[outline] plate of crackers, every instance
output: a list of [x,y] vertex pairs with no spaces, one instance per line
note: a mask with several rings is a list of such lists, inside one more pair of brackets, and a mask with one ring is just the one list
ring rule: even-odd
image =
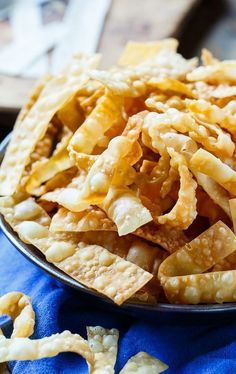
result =
[[108,70],[99,69],[100,54],[89,55],[77,54],[59,76],[47,76],[40,80],[18,116],[11,136],[2,143],[1,150],[4,155],[0,171],[0,208],[2,229],[15,246],[31,260],[54,276],[81,291],[85,291],[116,304],[155,310],[169,310],[219,311],[236,306],[236,190],[236,61],[219,61],[206,49],[202,50],[201,62],[196,58],[186,59],[177,52],[178,43],[175,39],[144,43],[128,42],[116,66]]

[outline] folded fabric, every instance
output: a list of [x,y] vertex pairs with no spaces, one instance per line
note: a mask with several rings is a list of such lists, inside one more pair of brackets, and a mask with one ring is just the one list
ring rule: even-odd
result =
[[[227,318],[223,313],[221,320],[214,321],[213,317],[209,317],[209,324],[201,322],[196,318],[194,323],[186,325],[182,322],[172,320],[171,324],[163,323],[158,314],[155,322],[150,323],[148,319],[142,320],[124,313],[122,309],[113,309],[107,304],[101,305],[78,292],[63,285],[42,271],[22,256],[0,232],[0,295],[12,291],[20,291],[29,295],[32,299],[37,318],[35,332],[32,338],[41,338],[66,329],[86,337],[86,325],[100,325],[107,328],[117,327],[120,332],[119,351],[116,369],[117,374],[129,358],[140,351],[144,351],[160,359],[169,365],[169,369],[164,373],[169,374],[213,374],[236,373],[236,322],[227,322]],[[33,361],[11,362],[9,366],[14,374],[33,373],[56,374],[60,373],[67,374],[79,373],[84,374],[88,372],[85,361],[77,355],[72,353],[63,353],[56,357]]]

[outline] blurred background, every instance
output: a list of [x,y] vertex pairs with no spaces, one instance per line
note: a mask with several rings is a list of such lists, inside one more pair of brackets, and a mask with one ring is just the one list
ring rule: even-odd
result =
[[108,67],[115,63],[123,47],[128,40],[149,41],[173,36],[178,38],[180,43],[179,51],[186,57],[199,56],[202,46],[210,49],[217,58],[224,59],[236,59],[236,0],[0,0],[0,135],[1,139],[10,131],[20,108],[25,101],[37,78],[47,73],[57,74],[75,52],[81,52],[92,53],[99,50],[103,55],[102,66]]

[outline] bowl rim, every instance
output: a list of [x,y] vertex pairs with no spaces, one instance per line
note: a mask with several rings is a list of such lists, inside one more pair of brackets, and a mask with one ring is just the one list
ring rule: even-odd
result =
[[[47,261],[41,252],[35,246],[24,243],[5,220],[2,214],[0,214],[0,228],[4,234],[17,250],[26,258],[55,279],[81,292],[97,297],[107,304],[115,305],[112,300],[94,290],[88,288],[69,276],[65,273]],[[229,312],[236,311],[236,303],[210,304],[199,304],[195,305],[179,304],[172,304],[164,303],[150,304],[143,302],[126,301],[126,302],[117,308],[136,311],[154,312],[198,314],[215,313]],[[2,160],[7,146],[10,140],[11,134],[10,132],[3,140],[0,144],[0,164]]]

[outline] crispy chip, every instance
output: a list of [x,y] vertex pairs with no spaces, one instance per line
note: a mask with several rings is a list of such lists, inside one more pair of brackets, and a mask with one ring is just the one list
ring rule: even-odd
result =
[[215,98],[221,99],[228,98],[234,96],[236,96],[236,86],[223,85],[223,84],[218,86],[211,91],[211,96]]
[[36,102],[38,99],[41,93],[48,81],[52,79],[53,78],[49,75],[45,75],[37,81],[32,91],[28,100],[22,108],[19,113],[16,120],[15,127],[16,127],[23,121],[25,117]]
[[[197,146],[195,141],[203,145],[208,150],[222,157],[232,156],[235,149],[235,145],[231,139],[230,135],[223,131],[217,125],[213,125],[201,122],[200,125],[189,114],[181,112],[173,108],[167,110],[167,112],[162,114],[150,113],[146,116],[143,131],[148,133],[152,141],[152,147],[157,150],[162,154],[164,148],[167,146],[173,147],[177,151],[185,151],[191,154],[197,150]],[[188,133],[191,138],[188,138],[184,143],[184,138],[186,135],[175,134],[176,130],[183,134]],[[181,145],[181,149],[176,148]]]
[[13,328],[12,337],[28,337],[32,335],[34,330],[35,320],[35,315],[31,303],[31,299],[27,296],[22,293],[18,292],[10,292],[1,297],[0,298],[0,315],[9,315],[13,320]]
[[63,188],[67,186],[77,174],[78,173],[78,169],[74,166],[70,168],[62,171],[58,173],[49,180],[43,185],[42,185],[34,190],[34,194],[37,196],[40,196],[47,193],[47,192],[52,191],[59,188]]
[[142,374],[146,373],[151,374],[156,374],[161,373],[169,368],[168,367],[168,366],[161,361],[150,355],[145,352],[140,352],[134,356],[130,358],[126,364],[120,372],[120,374],[135,374],[139,373]]
[[73,161],[69,157],[68,151],[67,150],[67,146],[69,142],[68,138],[64,145],[59,151],[55,152],[53,156],[47,160],[46,160],[38,165],[30,176],[26,184],[26,191],[30,194],[37,194],[36,190],[40,185],[54,177],[58,173],[70,168],[74,165]]
[[208,270],[215,264],[235,251],[236,247],[236,237],[226,225],[220,221],[212,226],[206,231],[182,248],[165,259],[160,266],[158,275],[168,300],[173,303],[185,303],[189,304],[221,302],[228,301],[235,301],[236,289],[235,283],[236,275],[236,271],[232,271],[205,273]]
[[187,74],[187,79],[192,82],[193,81],[203,81],[207,82],[211,84],[218,84],[227,82],[228,83],[235,84],[236,82],[236,63],[234,60],[230,61],[225,60],[221,62],[217,62],[213,64],[205,66],[201,66],[196,68],[192,71]]
[[[118,173],[120,177],[119,184],[131,184],[134,178],[134,175],[131,168],[127,168],[132,172],[123,174],[122,171],[124,163],[122,159],[125,158],[132,166],[133,162],[137,162],[137,155],[135,151],[133,154],[133,146],[139,136],[143,122],[142,115],[136,115],[130,118],[124,131],[123,134],[112,139],[107,148],[95,161],[87,175],[83,186],[80,192],[80,196],[82,207],[76,206],[76,211],[84,210],[84,204],[97,204],[102,202],[106,196],[109,189],[110,185],[114,183],[114,178],[116,178],[116,164],[119,171],[121,172]],[[122,168],[119,167],[119,163],[122,163]],[[138,156],[140,157],[139,151]]]
[[86,74],[81,74],[83,71],[97,64],[98,60],[97,55],[83,59],[81,56],[75,56],[71,64],[66,70],[64,75],[51,79],[42,91],[38,99],[19,126],[16,127],[2,163],[0,173],[0,195],[10,195],[15,192],[26,165],[31,153],[35,147],[38,141],[42,138],[46,131],[49,123],[53,116],[78,90],[88,79]]
[[153,78],[148,81],[148,86],[149,84],[152,88],[156,88],[162,91],[167,91],[167,93],[173,93],[183,95],[187,97],[194,98],[194,94],[191,89],[187,85],[187,84],[181,82],[173,78],[164,77],[159,79]]
[[15,360],[34,360],[43,358],[48,357],[52,357],[62,352],[73,352],[79,354],[85,358],[89,363],[93,364],[94,356],[89,347],[87,341],[83,339],[80,335],[72,333],[68,331],[64,331],[63,333],[51,335],[51,336],[36,340],[18,337],[8,339],[3,336],[0,336],[0,347],[1,353],[0,358],[0,362]]
[[171,253],[175,251],[181,247],[188,242],[188,240],[183,231],[173,228],[171,230],[167,227],[160,225],[158,226],[152,222],[144,225],[136,230],[134,234],[149,241],[162,247],[166,250]]
[[73,278],[77,280],[81,283],[104,294],[113,300],[116,304],[121,305],[125,300],[129,298],[137,291],[145,285],[148,281],[152,279],[152,275],[135,265],[112,254],[104,248],[96,245],[88,245],[80,243],[74,255],[57,264],[60,269],[64,271]]
[[160,41],[154,42],[147,42],[143,43],[131,41],[127,43],[119,59],[118,63],[120,66],[135,65],[142,63],[146,60],[151,58],[159,53],[163,49],[168,49],[174,52],[176,52],[178,45],[178,40],[171,38],[165,39]]
[[94,354],[94,365],[90,367],[89,374],[114,374],[114,366],[115,366],[118,347],[118,343],[119,333],[117,329],[106,329],[102,327],[98,326],[94,327],[89,326],[87,329],[88,342],[91,350]]
[[116,231],[116,226],[107,216],[102,210],[97,207],[93,207],[81,212],[72,212],[64,208],[60,208],[57,213],[53,216],[52,221],[50,227],[50,231],[56,232],[61,231],[79,232],[94,231],[98,230],[99,231]]
[[236,118],[222,109],[215,105],[210,104],[210,103],[205,100],[189,100],[188,102],[187,100],[188,109],[192,112],[202,120],[206,122],[216,123],[220,125],[223,129],[225,129],[231,134],[235,137],[236,133]]
[[192,157],[190,161],[190,167],[195,171],[200,172],[207,175],[211,178],[218,183],[228,191],[234,195],[236,194],[236,172],[223,162],[219,159],[210,153],[200,148]]
[[[120,305],[148,282],[153,276],[139,267],[111,253],[101,246],[93,245],[88,245],[84,243],[79,243],[80,237],[74,234],[52,233],[48,230],[48,226],[40,224],[40,219],[31,222],[30,217],[27,222],[19,217],[15,222],[15,209],[14,202],[8,204],[8,210],[4,217],[8,222],[24,241],[32,244],[40,250],[46,257],[49,262],[53,262],[57,267],[81,283],[102,293],[109,297],[116,303]],[[31,213],[31,207],[28,215],[36,216]],[[41,206],[38,210],[42,211]],[[25,204],[24,200],[21,204]],[[25,210],[27,215],[27,208]]]
[[236,199],[234,198],[235,199],[230,199],[229,201],[230,211],[233,223],[234,229],[235,234],[236,232]]
[[57,112],[57,116],[64,126],[65,126],[74,133],[77,129],[82,123],[84,119],[82,108],[80,108],[78,101],[76,96],[74,96]]
[[196,199],[195,192],[197,185],[195,181],[193,180],[192,175],[189,171],[185,160],[183,156],[177,153],[172,149],[168,149],[171,156],[171,164],[178,170],[180,177],[180,189],[178,195],[178,200],[175,205],[170,212],[158,218],[160,224],[165,224],[171,227],[176,227],[180,229],[187,229],[191,224],[196,217],[197,214],[196,207],[197,200]]
[[143,205],[140,200],[133,191],[125,187],[121,188],[117,188],[113,187],[115,188],[110,188],[108,193],[105,199],[101,205],[101,207],[107,214],[107,215],[116,225],[120,236],[131,233],[144,224],[151,221],[152,217],[150,213]]
[[89,208],[89,204],[87,203],[82,203],[81,200],[81,185],[84,183],[86,176],[83,172],[77,176],[74,177],[69,185],[65,188],[57,188],[54,190],[50,192],[45,193],[41,198],[43,200],[55,202],[61,205],[67,209],[72,211],[73,212],[82,211]]
[[217,205],[221,207],[224,212],[230,217],[231,217],[230,213],[229,204],[229,196],[226,190],[223,188],[212,179],[210,178],[206,175],[196,171],[192,170],[191,170],[195,177],[198,183],[205,191],[209,196]]
[[[106,71],[96,70],[99,57],[76,55],[67,69],[57,78],[51,77],[39,84],[18,118],[0,173],[0,212],[24,242],[34,245],[44,254],[47,260],[85,286],[103,294],[120,304],[129,298],[134,302],[156,303],[165,300],[164,290],[170,302],[192,303],[236,301],[233,282],[236,278],[235,238],[229,229],[233,223],[236,231],[236,176],[236,79],[234,75],[236,61],[219,61],[207,50],[202,51],[202,67],[197,67],[197,59],[188,60],[176,52],[177,42],[173,38],[161,41],[145,43],[129,42],[117,65]],[[92,370],[98,373],[105,370],[100,364]],[[108,374],[114,372],[114,362],[107,369]]]
[[197,62],[196,58],[189,60],[184,59],[181,55],[174,52],[168,49],[161,49],[160,52],[153,57],[136,66],[128,66],[121,69],[116,68],[110,71],[92,70],[89,73],[91,78],[98,81],[111,90],[114,94],[126,97],[137,97],[143,95],[148,92],[146,83],[152,78],[155,77],[171,76],[170,77],[181,79],[185,78],[186,74],[192,70],[196,66]]
[[97,104],[91,113],[86,119],[85,121],[75,133],[72,138],[70,142],[69,148],[71,152],[92,153],[93,150],[99,138],[103,136],[106,131],[117,123],[122,127],[122,124],[124,120],[122,113],[124,102],[124,98],[114,95],[107,90],[104,95],[98,100]]

